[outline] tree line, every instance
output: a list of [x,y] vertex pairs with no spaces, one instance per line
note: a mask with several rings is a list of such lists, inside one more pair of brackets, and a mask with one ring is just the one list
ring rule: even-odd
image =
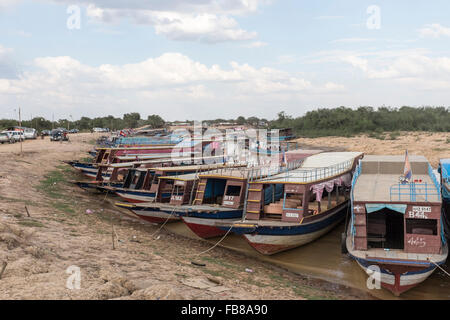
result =
[[[283,112],[278,113],[277,118],[273,120],[269,120],[253,116],[247,118],[240,116],[235,119],[219,119],[202,121],[208,125],[215,125],[224,123],[238,125],[249,125],[254,127],[271,129],[280,128],[292,128],[297,136],[313,137],[334,135],[339,136],[348,136],[365,133],[374,134],[385,132],[410,131],[450,132],[450,108],[440,107],[423,107],[419,108],[404,106],[400,108],[382,107],[377,109],[370,107],[361,107],[354,109],[343,107],[330,109],[322,108],[307,112],[304,116],[293,117]],[[41,117],[37,117],[26,121],[22,121],[22,126],[35,128],[40,131],[61,127],[69,129],[74,128],[81,130],[90,130],[95,127],[108,128],[112,130],[120,130],[126,128],[134,128],[146,126],[150,128],[161,128],[170,124],[158,115],[151,115],[142,120],[140,113],[125,113],[122,118],[112,116],[92,118],[84,117],[75,121],[63,119],[53,122]],[[0,128],[4,129],[18,124],[17,120],[3,119],[0,123]],[[193,121],[186,120],[182,122],[193,124]]]
[[354,109],[343,107],[328,109],[323,108],[308,112],[303,116],[294,118],[283,112],[278,113],[278,118],[270,123],[270,128],[277,128],[288,127],[293,128],[295,133],[299,136],[311,137],[326,136],[350,136],[358,134],[378,134],[384,132],[413,131],[450,132],[450,108],[440,107],[421,107],[417,108],[413,107],[404,106],[400,108],[382,107],[376,109],[369,107],[361,107]]
[[[121,130],[127,128],[135,128],[144,126],[148,126],[151,128],[160,128],[165,126],[166,122],[158,115],[151,115],[146,118],[148,119],[142,119],[139,113],[127,113],[129,114],[124,114],[122,118],[115,117],[111,115],[104,117],[88,118],[90,117],[81,117],[81,119],[73,121],[66,119],[60,119],[53,122],[42,117],[35,117],[30,120],[22,120],[21,124],[24,127],[34,128],[39,131],[46,130],[51,130],[55,128],[77,129],[81,131],[89,131],[96,127],[103,128],[108,128],[112,130]],[[0,119],[0,129],[4,129],[16,126],[18,126],[18,121],[10,119]]]

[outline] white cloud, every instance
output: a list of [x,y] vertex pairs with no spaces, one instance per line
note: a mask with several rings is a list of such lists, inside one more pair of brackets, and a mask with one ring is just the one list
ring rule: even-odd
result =
[[212,0],[196,1],[188,1],[174,0],[157,2],[131,1],[97,1],[93,0],[88,2],[87,13],[91,20],[106,23],[118,23],[124,19],[128,19],[137,24],[150,25],[154,27],[157,34],[163,35],[172,40],[193,41],[212,43],[230,41],[246,41],[256,39],[257,32],[248,31],[240,28],[238,23],[233,16],[240,16],[256,12],[261,4],[269,2],[260,0],[245,0],[223,1]]
[[440,90],[444,88],[450,89],[450,57],[443,56],[439,57],[431,56],[427,50],[419,49],[413,50],[383,51],[369,53],[365,52],[334,52],[333,57],[329,61],[336,59],[346,63],[361,71],[364,77],[370,80],[382,80],[384,85],[394,85],[398,84],[408,86],[410,90]]
[[[335,83],[315,84],[308,80],[291,73],[267,67],[257,68],[250,65],[233,62],[226,68],[216,65],[208,66],[179,53],[168,53],[135,64],[116,65],[106,64],[94,67],[86,65],[70,57],[41,57],[34,60],[30,69],[22,73],[18,79],[0,79],[0,101],[4,100],[5,96],[14,94],[21,104],[40,110],[53,110],[81,115],[120,113],[136,110],[142,113],[161,113],[164,117],[173,119],[190,115],[191,118],[202,119],[202,112],[209,111],[212,116],[236,115],[245,110],[239,105],[243,103],[247,106],[294,100],[304,95],[325,94],[334,94],[343,91],[343,86]],[[189,107],[190,112],[178,112],[180,108]],[[157,109],[147,109],[152,105]]]
[[421,37],[428,38],[450,37],[450,28],[439,25],[441,24],[429,24],[424,26],[424,27],[419,30],[419,34]]

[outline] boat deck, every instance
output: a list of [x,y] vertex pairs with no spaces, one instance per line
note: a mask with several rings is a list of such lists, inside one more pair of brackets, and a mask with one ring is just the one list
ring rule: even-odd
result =
[[354,201],[363,202],[401,202],[405,203],[414,202],[440,202],[439,190],[429,173],[430,167],[426,158],[422,156],[418,156],[410,155],[409,158],[412,170],[412,183],[401,184],[400,179],[403,174],[405,160],[405,156],[395,156],[367,155],[361,162],[361,171],[353,188]]
[[[354,188],[354,201],[395,202],[413,202],[407,190],[409,185],[401,185],[401,188],[407,188],[401,190],[402,195],[398,196],[398,192],[394,191],[393,190],[391,198],[391,186],[398,186],[399,180],[399,174],[362,174],[357,181]],[[419,185],[427,184],[427,189],[419,187],[415,187],[415,198],[414,202],[440,202],[437,190],[430,194],[430,189],[436,189],[429,175],[414,175],[414,179],[423,181],[416,184]]]

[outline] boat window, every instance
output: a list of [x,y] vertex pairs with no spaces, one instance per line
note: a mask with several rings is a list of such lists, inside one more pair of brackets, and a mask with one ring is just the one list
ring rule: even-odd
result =
[[228,185],[226,193],[225,195],[230,196],[239,196],[241,191],[241,186]]
[[285,195],[284,204],[284,208],[289,209],[303,209],[302,204],[302,199],[303,195],[302,194],[298,194],[286,193]]
[[406,233],[411,234],[433,235],[437,235],[437,220],[431,219],[406,219]]
[[222,202],[223,196],[225,191],[226,181],[225,179],[218,179],[210,178],[207,182],[204,195],[203,202],[205,204],[210,204],[215,203],[219,204]]

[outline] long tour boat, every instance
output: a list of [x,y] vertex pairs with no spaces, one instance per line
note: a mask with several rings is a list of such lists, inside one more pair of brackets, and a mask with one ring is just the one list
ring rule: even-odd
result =
[[[231,227],[233,232],[244,236],[250,245],[259,252],[266,255],[271,255],[306,244],[316,239],[329,231],[344,219],[349,202],[349,194],[351,178],[359,159],[363,157],[363,153],[357,152],[325,152],[307,157],[299,168],[261,179],[253,179],[249,184],[244,217],[241,221],[235,222],[231,225],[224,224],[220,229],[225,230]],[[273,191],[277,185],[282,188],[282,196],[279,200]]]
[[345,242],[349,255],[368,273],[377,272],[382,287],[390,291],[397,296],[419,284],[432,274],[435,269],[446,261],[448,250],[447,244],[443,234],[441,219],[441,200],[440,185],[430,165],[424,156],[408,156],[407,152],[405,156],[385,156],[373,155],[367,156],[360,162],[352,183],[351,218],[347,230]]
[[137,216],[147,221],[155,223],[163,223],[169,221],[175,221],[180,219],[178,210],[179,208],[192,203],[198,186],[199,174],[203,171],[208,172],[214,168],[218,170],[243,167],[244,164],[223,165],[217,164],[213,166],[209,165],[189,166],[185,172],[191,172],[179,175],[159,175],[156,179],[157,183],[154,184],[153,195],[152,201],[145,202],[125,203],[117,202],[115,206],[128,209]]
[[139,203],[150,202],[154,200],[157,192],[161,198],[170,198],[173,186],[165,180],[161,182],[160,178],[166,176],[176,176],[191,173],[196,173],[207,170],[226,167],[228,165],[221,163],[215,164],[192,165],[178,166],[155,167],[144,169],[130,169],[126,177],[122,186],[105,186],[101,188],[114,193],[125,201],[133,203]]

